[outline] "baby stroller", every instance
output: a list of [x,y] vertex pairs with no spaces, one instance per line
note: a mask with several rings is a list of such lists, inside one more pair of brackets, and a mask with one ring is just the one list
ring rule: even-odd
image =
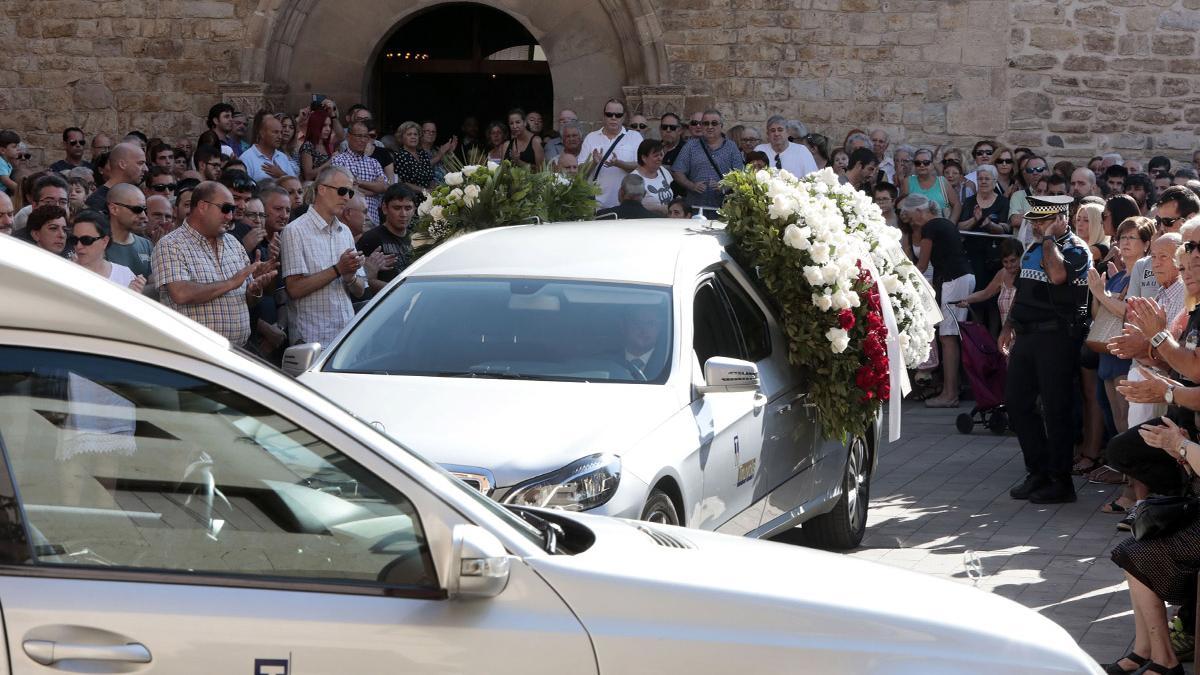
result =
[[970,434],[976,424],[985,426],[997,435],[1005,433],[1008,428],[1008,418],[1005,410],[1004,397],[1006,381],[1006,359],[986,327],[976,321],[960,321],[959,325],[960,331],[962,364],[975,399],[975,405],[970,413],[961,413],[956,420],[956,426],[960,433]]

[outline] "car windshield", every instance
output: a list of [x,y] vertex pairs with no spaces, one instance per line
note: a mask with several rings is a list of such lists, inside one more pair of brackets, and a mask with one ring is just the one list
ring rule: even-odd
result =
[[345,338],[325,366],[325,371],[380,374],[592,382],[662,383],[669,373],[671,345],[670,289],[656,286],[580,281],[515,278],[410,278],[393,288]]

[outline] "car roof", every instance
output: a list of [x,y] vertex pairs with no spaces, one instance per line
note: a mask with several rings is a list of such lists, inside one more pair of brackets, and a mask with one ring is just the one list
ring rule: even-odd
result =
[[224,337],[149,298],[105,280],[84,267],[11,236],[0,235],[0,328],[19,329],[81,335],[144,345],[203,358],[215,351],[228,351],[231,345]]
[[425,256],[405,273],[407,277],[436,276],[508,276],[615,281],[672,286],[680,261],[691,256],[703,261],[703,267],[716,259],[726,242],[723,226],[709,221],[664,219],[610,220],[529,225],[487,229],[450,240]]

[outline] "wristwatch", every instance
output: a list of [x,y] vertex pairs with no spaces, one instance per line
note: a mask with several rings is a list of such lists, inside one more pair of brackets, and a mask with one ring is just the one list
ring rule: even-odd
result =
[[1188,444],[1189,446],[1189,441],[1185,440],[1181,444],[1179,448],[1180,459],[1186,461],[1187,449]]
[[1151,338],[1149,342],[1151,347],[1156,349],[1170,336],[1168,332],[1164,330],[1157,333]]
[[1173,405],[1174,401],[1174,392],[1176,388],[1174,384],[1168,384],[1164,397],[1165,402],[1169,405]]

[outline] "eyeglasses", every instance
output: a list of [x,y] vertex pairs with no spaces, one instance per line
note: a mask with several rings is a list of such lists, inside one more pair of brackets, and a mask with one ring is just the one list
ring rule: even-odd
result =
[[150,186],[150,190],[157,192],[173,192],[177,187],[177,183],[169,183],[165,184],[154,184]]
[[71,140],[66,142],[67,144],[74,147],[82,147],[86,146],[86,141],[82,140]]
[[220,204],[206,200],[200,200],[206,203],[218,207],[221,213],[226,215],[231,214],[237,209],[236,205],[232,203],[226,203]]
[[1198,249],[1200,249],[1200,242],[1196,241],[1189,240],[1182,243],[1185,253],[1190,254],[1194,252]]
[[994,154],[994,150],[988,149],[982,149],[975,152],[973,156],[990,156]]
[[689,122],[689,126],[695,127],[696,126],[700,126],[702,121],[698,120],[690,120]]
[[136,215],[144,214],[147,210],[145,206],[139,205],[129,205],[117,202],[108,202],[117,205],[127,209]]
[[251,212],[247,211],[243,213],[246,220],[262,220],[266,218],[266,212]]
[[38,206],[45,206],[49,205],[58,206],[65,208],[69,205],[69,200],[65,198],[59,199],[49,197],[38,200]]
[[1038,167],[1026,167],[1024,170],[1025,173],[1030,174],[1040,174],[1046,171],[1047,167],[1043,166]]
[[352,188],[344,187],[337,187],[326,184],[318,184],[320,185],[335,190],[337,195],[340,197],[348,197],[349,199],[353,199],[356,193]]
[[638,130],[645,130],[649,128],[647,124],[643,123],[635,123],[630,125],[630,128]]
[[995,164],[1002,165],[1008,165],[1013,164],[1013,159],[1009,158],[1007,159],[997,159]]
[[19,154],[18,154],[17,158],[21,160],[26,160],[26,161],[32,158],[32,154],[30,153],[21,153]]
[[701,125],[707,127],[717,127],[721,125],[721,122],[717,120],[705,120],[700,122]]
[[932,164],[932,160],[913,160],[913,166],[928,166]]
[[681,125],[675,124],[676,125],[666,124],[660,124],[660,130],[665,131],[675,131],[679,129]]
[[67,240],[67,248],[73,248],[78,244],[82,244],[85,246],[90,246],[104,238],[102,237],[96,237],[84,235],[79,236],[70,236]]
[[616,112],[604,111],[604,115],[609,118],[618,119],[624,117],[624,112]]
[[1156,221],[1158,225],[1164,228],[1168,228],[1173,226],[1177,222],[1184,219],[1182,217],[1168,218],[1160,217],[1156,217]]

